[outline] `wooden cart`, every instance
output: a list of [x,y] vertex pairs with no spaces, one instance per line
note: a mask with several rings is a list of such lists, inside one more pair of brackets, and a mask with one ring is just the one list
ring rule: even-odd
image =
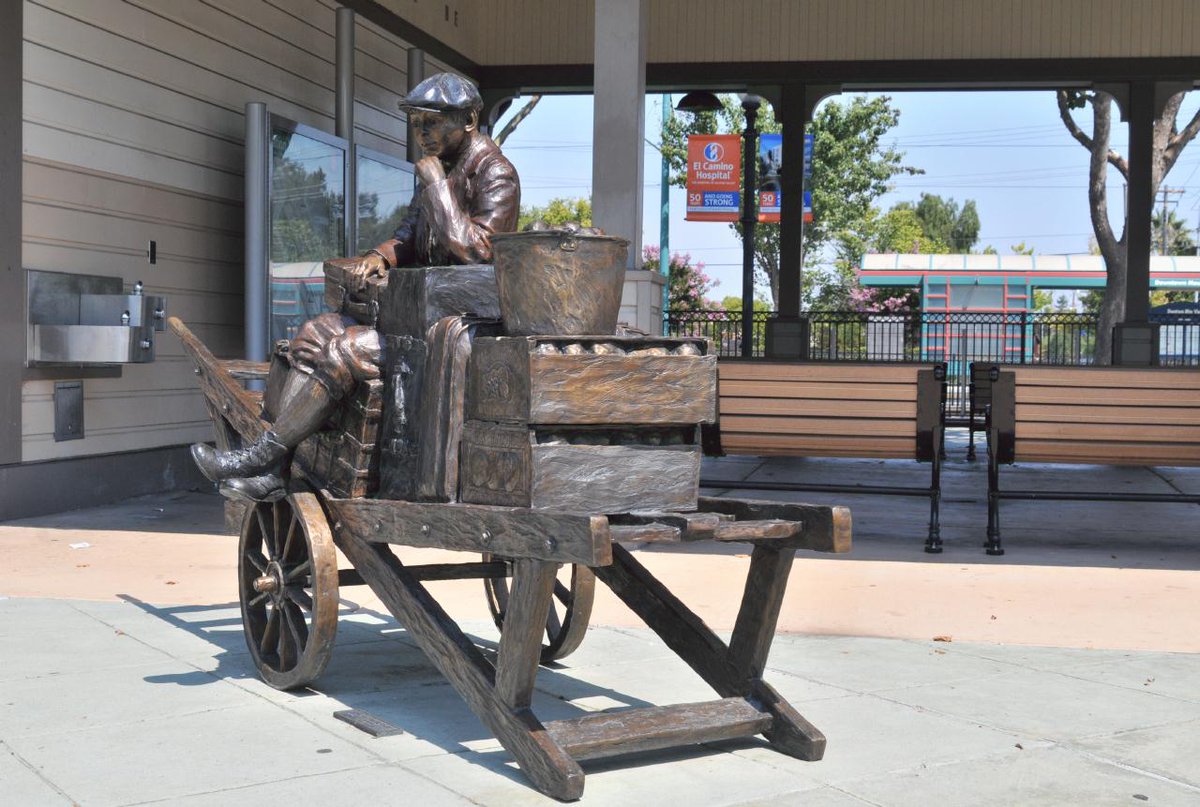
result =
[[[244,630],[253,660],[266,683],[285,690],[313,683],[327,665],[334,642],[340,586],[367,584],[541,791],[562,801],[580,798],[585,780],[579,761],[631,752],[762,734],[781,752],[809,761],[822,758],[826,738],[762,679],[795,550],[848,551],[851,521],[845,508],[697,497],[686,510],[673,503],[699,484],[699,434],[665,454],[669,464],[647,471],[680,489],[646,497],[655,506],[604,513],[584,512],[554,485],[552,470],[520,483],[511,481],[522,458],[551,470],[602,456],[601,468],[588,467],[584,487],[604,487],[604,473],[620,475],[629,455],[646,447],[574,445],[533,435],[496,410],[517,401],[527,421],[578,418],[578,408],[606,407],[603,384],[584,377],[588,401],[572,406],[572,415],[545,414],[556,408],[509,371],[525,362],[551,374],[578,366],[603,369],[609,357],[551,355],[535,340],[494,339],[489,347],[515,357],[516,365],[497,354],[468,381],[460,488],[480,503],[412,501],[369,492],[379,467],[347,460],[339,448],[351,434],[355,445],[383,445],[403,454],[403,423],[377,407],[382,388],[362,391],[344,405],[355,417],[338,420],[336,434],[317,435],[295,452],[287,498],[250,507],[241,526],[238,572]],[[630,709],[542,723],[530,708],[538,665],[574,651],[586,633],[595,579],[599,578],[715,690],[720,699],[699,703]],[[623,547],[624,543],[703,540],[746,542],[752,549],[749,573],[732,638],[727,645]],[[269,379],[268,366],[216,359],[178,318],[169,322],[194,362],[221,448],[235,447],[265,430],[263,395],[245,390],[245,379]],[[481,578],[502,636],[493,662],[463,632],[423,585],[428,580]],[[703,398],[715,397],[715,359],[667,366],[671,349],[695,359],[705,346],[680,349],[681,341],[607,339],[604,344],[621,343],[642,377],[641,392],[653,398],[673,369],[704,366],[714,387]],[[454,564],[405,565],[393,546],[436,547],[478,554],[483,559]],[[394,407],[407,377],[396,371],[397,391],[383,397]],[[393,360],[417,342],[388,342]],[[354,567],[338,569],[336,546]],[[489,353],[477,339],[475,357]],[[545,507],[562,496],[565,507]],[[529,506],[494,503],[509,498]],[[663,409],[651,399],[645,410]],[[657,442],[672,442],[673,430]]]

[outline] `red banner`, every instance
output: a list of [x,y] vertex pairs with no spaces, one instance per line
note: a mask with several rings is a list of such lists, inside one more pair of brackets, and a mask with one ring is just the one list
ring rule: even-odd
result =
[[717,135],[690,135],[688,139],[687,170],[687,202],[685,220],[736,222],[740,216],[741,188],[741,136],[734,134]]

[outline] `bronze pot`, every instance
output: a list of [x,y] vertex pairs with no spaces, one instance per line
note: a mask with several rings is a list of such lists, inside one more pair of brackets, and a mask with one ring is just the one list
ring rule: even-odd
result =
[[620,307],[629,242],[617,237],[591,235],[563,230],[495,234],[491,239],[500,309],[505,331],[508,335],[610,335],[615,333]]

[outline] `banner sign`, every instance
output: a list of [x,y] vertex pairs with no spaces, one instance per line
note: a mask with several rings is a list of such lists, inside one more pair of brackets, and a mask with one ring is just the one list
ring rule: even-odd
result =
[[740,168],[741,136],[734,134],[718,135],[689,135],[687,151],[687,202],[685,219],[692,221],[719,221],[732,222],[738,220],[741,200],[741,172]]
[[[758,222],[780,222],[780,211],[782,164],[782,135],[777,133],[761,134],[759,140],[759,155]],[[806,187],[811,177],[812,134],[805,134],[803,174]],[[803,221],[807,223],[813,221],[811,193],[806,189],[803,193]]]

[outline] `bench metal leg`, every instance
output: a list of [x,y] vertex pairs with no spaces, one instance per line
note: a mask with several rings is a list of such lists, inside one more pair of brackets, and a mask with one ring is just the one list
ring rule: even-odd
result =
[[940,534],[940,474],[942,457],[939,452],[935,452],[931,462],[930,515],[928,536],[925,546],[925,552],[934,554],[943,552],[943,544]]
[[969,408],[969,441],[967,455],[967,459],[973,462],[976,458],[975,440],[976,426],[976,414],[974,406],[972,404]]
[[989,432],[988,445],[988,510],[987,539],[984,545],[987,555],[1000,556],[1005,553],[1001,545],[999,517],[999,465],[993,438]]

